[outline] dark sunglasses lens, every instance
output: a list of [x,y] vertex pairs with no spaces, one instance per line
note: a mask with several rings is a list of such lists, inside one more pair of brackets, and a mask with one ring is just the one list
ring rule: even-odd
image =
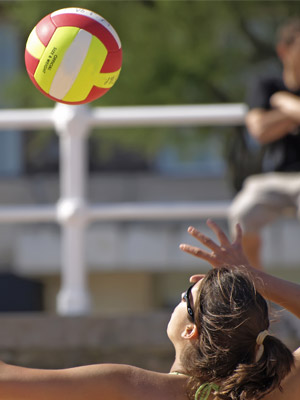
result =
[[195,285],[193,285],[189,287],[184,297],[186,301],[187,305],[187,311],[190,316],[194,322],[194,313],[191,307],[190,300],[190,295],[192,288]]

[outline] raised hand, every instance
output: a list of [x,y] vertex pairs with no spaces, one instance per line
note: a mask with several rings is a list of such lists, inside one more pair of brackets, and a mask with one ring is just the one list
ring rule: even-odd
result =
[[[215,243],[214,241],[193,227],[188,228],[189,234],[195,238],[209,250],[203,250],[198,247],[185,244],[180,244],[180,249],[188,253],[205,260],[211,264],[215,268],[226,266],[234,268],[238,268],[242,266],[246,267],[252,276],[257,289],[263,296],[287,309],[300,319],[300,285],[295,283],[291,282],[272,276],[265,272],[256,269],[251,266],[243,251],[242,244],[242,229],[238,223],[236,227],[236,236],[233,242],[230,241],[220,227],[212,220],[208,220],[207,225],[216,235],[220,244]],[[194,275],[190,277],[190,282],[196,282],[203,278],[203,275]]]
[[223,266],[231,266],[233,267],[242,265],[251,268],[250,264],[243,251],[242,244],[242,230],[239,224],[236,225],[236,236],[233,242],[230,241],[220,227],[212,220],[208,219],[207,222],[207,226],[214,232],[218,239],[220,244],[215,243],[214,241],[193,227],[188,227],[188,233],[196,239],[211,251],[203,250],[198,247],[186,244],[180,244],[180,249],[185,252],[205,260],[211,264],[215,268]]

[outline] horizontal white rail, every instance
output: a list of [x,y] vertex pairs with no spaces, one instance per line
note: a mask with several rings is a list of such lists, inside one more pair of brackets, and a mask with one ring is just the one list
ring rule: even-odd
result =
[[32,205],[25,206],[0,206],[0,223],[26,223],[49,222],[53,222],[57,221],[57,211],[56,206],[52,205],[47,205],[43,206],[39,205]]
[[187,126],[212,125],[234,125],[243,124],[245,115],[247,108],[246,104],[223,104],[219,105],[195,105],[173,106],[154,106],[122,107],[100,108],[91,109],[91,114],[90,125],[95,126],[107,127],[114,126],[112,127],[120,126],[124,127],[131,126]]
[[46,109],[19,109],[13,110],[15,109],[0,110],[0,129],[18,129],[22,130],[27,129],[53,128],[54,124],[54,109]]
[[164,221],[203,218],[210,216],[217,218],[226,218],[229,206],[228,202],[144,203],[89,204],[85,198],[85,185],[87,178],[87,165],[86,140],[91,127],[115,127],[198,126],[226,126],[243,125],[247,108],[245,104],[186,105],[164,106],[112,107],[94,108],[86,106],[72,106],[57,104],[54,109],[34,109],[0,110],[0,130],[19,130],[49,128],[54,128],[59,136],[60,150],[60,181],[61,187],[60,198],[56,205],[40,205],[0,206],[0,222],[9,223],[58,222],[62,228],[62,286],[57,298],[57,309],[60,314],[67,315],[86,314],[90,312],[90,296],[87,287],[87,272],[85,264],[84,238],[86,224],[93,221]]
[[[203,219],[210,215],[216,218],[226,218],[228,213],[230,202],[216,201],[214,202],[199,202],[147,203],[128,203],[124,202],[120,203],[92,205],[88,206],[84,210],[84,216],[87,220],[94,221],[150,221],[157,220],[161,221],[195,219]],[[0,223],[27,223],[50,222],[60,222],[57,213],[57,206],[49,205],[41,206],[37,205],[35,206],[0,206]]]
[[104,205],[90,206],[88,209],[88,216],[90,220],[113,221],[145,221],[154,220],[165,221],[172,220],[201,219],[206,218],[209,216],[214,216],[214,218],[226,218],[228,214],[229,202],[223,202],[198,202],[166,203],[118,203],[111,205]]
[[[157,126],[172,126],[229,125],[243,125],[247,108],[246,104],[240,103],[237,104],[192,105],[176,106],[139,106],[86,108],[88,116],[87,121],[88,126],[93,127],[97,126],[102,127]],[[36,129],[53,127],[55,118],[55,110],[46,108],[32,110],[28,109],[4,110],[0,110],[0,129]],[[71,106],[75,109],[82,106]]]

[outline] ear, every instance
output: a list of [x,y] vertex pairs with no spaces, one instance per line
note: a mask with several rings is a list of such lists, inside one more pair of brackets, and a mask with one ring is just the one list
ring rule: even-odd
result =
[[195,324],[189,324],[188,326],[187,324],[184,330],[181,335],[182,338],[185,339],[189,340],[198,338],[199,335],[197,327]]

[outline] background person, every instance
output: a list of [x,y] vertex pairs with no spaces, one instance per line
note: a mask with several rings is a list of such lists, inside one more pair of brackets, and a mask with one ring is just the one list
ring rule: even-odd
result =
[[230,209],[229,222],[232,231],[237,222],[241,223],[244,233],[244,250],[252,265],[261,269],[261,230],[264,226],[280,216],[287,213],[299,216],[300,192],[300,43],[300,19],[292,19],[279,29],[276,50],[283,67],[282,76],[266,76],[258,79],[251,87],[249,102],[250,110],[246,117],[246,126],[250,135],[264,147],[264,153],[262,167],[264,173],[247,178],[242,189],[237,195],[233,201]]

